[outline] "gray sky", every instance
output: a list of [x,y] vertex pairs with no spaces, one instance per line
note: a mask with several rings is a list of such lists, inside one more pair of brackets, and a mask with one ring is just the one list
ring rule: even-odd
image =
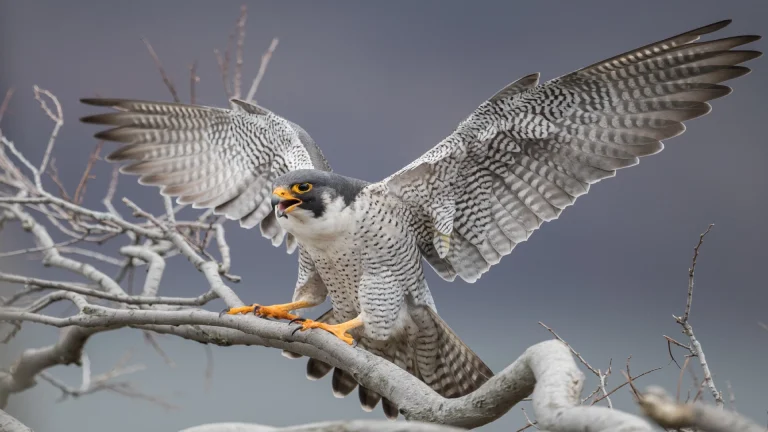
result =
[[[671,316],[683,312],[690,254],[699,234],[711,221],[717,224],[701,250],[692,320],[721,390],[731,381],[739,411],[764,423],[768,406],[768,333],[756,324],[768,320],[768,299],[762,265],[768,260],[768,227],[765,223],[768,149],[762,129],[768,116],[768,63],[764,57],[748,63],[756,72],[731,82],[735,93],[714,103],[713,113],[687,123],[688,132],[668,142],[665,151],[596,186],[557,221],[546,225],[474,285],[444,282],[430,272],[429,280],[441,316],[497,372],[510,363],[530,345],[550,337],[538,320],[556,329],[596,367],[605,368],[612,357],[615,371],[608,385],[623,381],[618,371],[631,354],[633,372],[665,366],[639,384],[662,384],[674,393],[679,370],[670,361],[663,335],[684,338]],[[449,134],[460,120],[507,83],[538,70],[546,80],[647,43],[729,17],[735,22],[716,37],[768,33],[765,1],[699,2],[524,2],[398,1],[250,2],[244,68],[247,83],[256,73],[261,54],[275,35],[281,41],[257,96],[258,102],[302,125],[315,138],[337,172],[374,181],[391,174]],[[0,1],[0,93],[12,86],[18,91],[3,121],[3,132],[34,160],[40,159],[51,126],[32,97],[33,83],[51,90],[61,99],[66,123],[57,143],[56,157],[64,182],[73,189],[93,145],[92,129],[75,121],[91,111],[77,100],[92,95],[170,100],[139,36],[149,38],[185,100],[188,96],[187,66],[199,59],[199,102],[223,107],[226,102],[212,49],[224,47],[241,2]],[[278,425],[347,418],[383,418],[380,410],[368,415],[359,409],[355,394],[342,401],[332,398],[329,379],[311,383],[304,378],[304,361],[283,359],[277,351],[264,348],[214,348],[215,368],[212,390],[204,389],[205,354],[200,344],[171,338],[160,339],[177,366],[169,369],[143,342],[139,332],[126,330],[96,336],[86,346],[96,373],[107,370],[128,350],[149,369],[131,377],[138,387],[182,406],[176,412],[108,393],[57,403],[58,393],[45,383],[12,398],[8,409],[37,431],[170,431],[211,421],[249,421]],[[276,303],[290,299],[296,275],[295,258],[271,247],[257,232],[243,232],[232,223],[228,230],[233,251],[233,271],[245,280],[235,287],[245,302]],[[163,287],[165,295],[196,295],[205,289],[203,278],[183,261],[171,263]],[[28,324],[12,345],[0,348],[4,366],[24,349],[54,342],[54,330]],[[151,209],[159,208],[158,194],[126,178],[118,192]],[[60,273],[40,269],[27,259],[3,261],[0,266],[30,275],[56,277]],[[110,168],[102,163],[89,190],[88,204],[98,208]],[[525,423],[517,407],[503,419],[482,430],[514,430]],[[28,245],[29,239],[18,230],[0,235],[2,250]],[[79,371],[73,367],[56,367],[50,372],[76,386]],[[614,405],[636,412],[626,391],[618,391]],[[590,375],[584,392],[591,392],[596,382]],[[766,50],[764,40],[747,48]]]

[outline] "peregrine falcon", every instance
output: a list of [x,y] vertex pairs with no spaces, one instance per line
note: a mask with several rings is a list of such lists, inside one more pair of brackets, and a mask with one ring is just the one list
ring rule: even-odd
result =
[[[120,171],[140,176],[139,183],[161,187],[161,193],[198,208],[210,208],[249,229],[259,225],[261,234],[279,246],[285,237],[289,253],[298,246],[298,278],[291,302],[270,306],[254,305],[230,309],[230,314],[253,313],[263,317],[298,321],[297,329],[321,329],[400,366],[446,397],[459,397],[474,391],[492,376],[492,370],[440,319],[424,275],[424,260],[444,279],[474,282],[544,223],[555,219],[580,196],[587,193],[591,185],[663,149],[662,140],[682,134],[685,122],[710,112],[708,101],[730,94],[731,89],[719,83],[747,74],[750,69],[737,65],[762,55],[756,51],[732,49],[760,39],[756,36],[739,36],[697,43],[700,36],[725,28],[731,21],[722,21],[624,53],[539,85],[538,72],[511,83],[483,103],[445,139],[403,169],[374,184],[334,173],[318,147],[303,128],[257,105],[236,99],[230,109],[181,104],[118,99],[82,99],[85,104],[113,108],[118,111],[88,116],[81,121],[112,126],[95,137],[124,144],[107,157],[112,161],[131,161]],[[348,395],[358,384],[351,374],[336,368],[331,382],[335,396]],[[333,307],[317,320],[303,319],[293,312],[320,304],[329,296]],[[307,366],[308,377],[316,380],[330,372],[332,366],[311,358]],[[382,397],[360,385],[360,402],[367,411],[373,409]],[[381,402],[387,417],[398,417],[397,407],[385,399]]]

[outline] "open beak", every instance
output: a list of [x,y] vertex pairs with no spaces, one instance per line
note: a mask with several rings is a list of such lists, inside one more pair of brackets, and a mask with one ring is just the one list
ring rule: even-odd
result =
[[272,204],[276,209],[276,215],[279,217],[287,217],[287,214],[304,202],[297,198],[287,189],[283,187],[278,187],[273,190]]

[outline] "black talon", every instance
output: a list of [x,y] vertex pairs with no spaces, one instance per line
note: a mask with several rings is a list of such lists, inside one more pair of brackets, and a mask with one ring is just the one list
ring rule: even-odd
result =
[[295,323],[306,321],[306,318],[299,317],[294,319],[293,319],[288,323],[289,325]]
[[291,335],[293,335],[291,336],[295,335],[296,332],[302,329],[302,327],[300,326],[296,328],[292,331]]
[[230,308],[226,308],[219,313],[219,318],[223,316],[225,314],[229,312]]

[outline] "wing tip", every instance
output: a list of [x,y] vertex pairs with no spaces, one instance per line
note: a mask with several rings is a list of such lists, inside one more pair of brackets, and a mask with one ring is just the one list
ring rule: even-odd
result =
[[348,395],[344,393],[336,390],[337,389],[332,389],[332,395],[336,398],[338,399],[342,399],[346,397]]
[[282,350],[281,353],[282,356],[289,359],[296,359],[302,357],[302,355],[300,354],[294,353],[290,351],[284,350]]
[[712,33],[721,30],[729,25],[734,21],[731,19],[725,19],[708,25],[703,26],[690,32],[691,33],[696,33],[702,35]]
[[104,124],[103,118],[105,114],[97,114],[93,115],[90,115],[82,117],[79,118],[79,121],[83,123],[90,124]]
[[101,98],[82,98],[78,100],[84,104],[94,106],[111,106],[115,105],[118,101],[117,99]]

